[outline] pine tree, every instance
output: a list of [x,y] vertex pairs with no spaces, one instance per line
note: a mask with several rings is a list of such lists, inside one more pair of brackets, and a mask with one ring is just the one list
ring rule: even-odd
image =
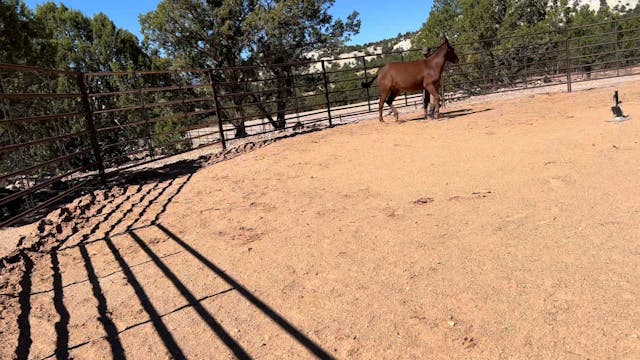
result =
[[459,22],[462,10],[459,0],[434,0],[433,4],[426,22],[423,25],[414,38],[414,45],[421,47],[431,47],[439,45],[442,35],[446,35],[451,41],[456,41],[460,34]]

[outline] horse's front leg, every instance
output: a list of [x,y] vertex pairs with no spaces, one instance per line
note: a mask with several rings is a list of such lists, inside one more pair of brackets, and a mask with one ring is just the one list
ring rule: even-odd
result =
[[426,90],[434,97],[434,105],[435,109],[434,110],[433,116],[434,120],[439,118],[440,98],[438,91],[434,84],[429,84],[425,86]]

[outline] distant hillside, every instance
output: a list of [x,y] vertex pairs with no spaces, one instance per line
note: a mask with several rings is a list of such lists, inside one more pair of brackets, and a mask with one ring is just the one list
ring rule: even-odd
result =
[[361,51],[367,48],[373,47],[377,48],[381,48],[387,51],[395,50],[402,46],[404,50],[409,49],[411,44],[411,39],[416,35],[417,31],[412,32],[408,32],[403,34],[399,34],[395,37],[382,40],[361,45],[346,46],[345,49],[346,52],[353,51]]
[[[635,8],[638,4],[638,0],[605,0],[610,9],[623,12],[626,10]],[[577,0],[569,3],[572,5],[575,3],[581,5],[588,4],[592,9],[597,10],[600,8],[601,0]]]
[[[334,52],[324,51],[314,51],[307,53],[308,58],[315,60],[329,60],[342,59],[389,52],[396,50],[407,50],[412,48],[412,39],[417,32],[408,32],[403,34],[399,34],[395,37],[381,40],[360,45],[354,45],[346,46]],[[350,66],[355,65],[356,59],[349,59],[339,62],[341,66]],[[314,64],[311,69],[315,71],[320,70],[320,64]]]

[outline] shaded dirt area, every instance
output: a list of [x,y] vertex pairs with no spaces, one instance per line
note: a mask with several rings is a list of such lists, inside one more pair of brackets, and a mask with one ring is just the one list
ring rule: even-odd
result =
[[370,121],[286,139],[228,161],[154,181],[119,187],[76,200],[68,209],[55,211],[25,242],[34,250],[17,252],[0,274],[0,358],[26,356],[36,359],[67,355],[76,358],[234,358],[444,358],[640,358],[640,282],[636,279],[640,269],[640,103],[640,86],[625,82],[619,88],[626,111],[639,118],[622,123],[608,123],[613,87],[566,94],[543,95],[446,107],[444,121],[410,121],[385,125]]

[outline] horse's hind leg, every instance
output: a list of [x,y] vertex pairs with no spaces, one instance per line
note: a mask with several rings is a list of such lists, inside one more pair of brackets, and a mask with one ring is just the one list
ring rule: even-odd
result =
[[390,94],[389,89],[381,87],[380,90],[379,112],[379,120],[380,122],[384,122],[383,115],[383,109],[385,101],[388,97]]
[[396,122],[399,120],[399,114],[397,110],[393,105],[393,102],[398,93],[397,91],[391,91],[388,97],[387,98],[386,102],[392,110],[395,116]]
[[432,114],[433,110],[431,106],[430,108],[430,94],[425,90],[423,90],[423,98],[424,114],[424,118],[425,120],[428,119],[428,115],[431,114]]

